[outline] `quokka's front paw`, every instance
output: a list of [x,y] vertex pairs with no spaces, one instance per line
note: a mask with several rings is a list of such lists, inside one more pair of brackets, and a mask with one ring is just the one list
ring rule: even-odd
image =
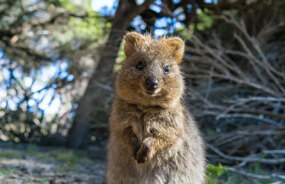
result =
[[144,163],[151,160],[153,158],[154,154],[154,149],[152,140],[147,138],[147,139],[144,140],[141,145],[135,156],[135,160],[136,159],[138,163]]
[[136,153],[137,153],[140,147],[139,141],[138,141],[137,137],[133,136],[133,138],[132,136],[130,140],[131,142],[131,148],[132,156],[136,157]]

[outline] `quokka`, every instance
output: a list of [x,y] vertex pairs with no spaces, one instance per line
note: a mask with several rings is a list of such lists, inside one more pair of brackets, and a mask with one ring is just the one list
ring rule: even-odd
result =
[[180,39],[176,37],[164,37],[160,39],[154,39],[148,35],[144,35],[134,32],[130,32],[125,35],[124,39],[125,43],[124,48],[126,59],[116,77],[115,87],[116,91],[115,98],[112,107],[110,122],[110,135],[108,143],[107,174],[106,178],[107,184],[201,184],[205,183],[205,161],[204,144],[199,131],[195,122],[185,106],[183,101],[184,85],[184,81],[180,71],[180,66],[184,52],[184,42]]

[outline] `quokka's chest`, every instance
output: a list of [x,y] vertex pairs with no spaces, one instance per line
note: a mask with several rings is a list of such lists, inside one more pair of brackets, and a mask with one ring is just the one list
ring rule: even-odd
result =
[[165,122],[163,122],[168,120],[160,117],[149,117],[144,116],[144,117],[137,119],[137,121],[134,121],[130,122],[130,124],[134,133],[136,134],[138,139],[141,140],[142,140],[146,137],[151,136],[158,136],[168,128],[165,125],[164,127]]
[[165,135],[166,134],[171,134],[173,129],[179,128],[179,124],[183,125],[182,118],[177,115],[165,112],[163,113],[153,113],[137,114],[139,113],[133,114],[128,114],[128,115],[125,120],[121,121],[125,123],[125,127],[131,127],[134,133],[137,137],[139,140],[143,140],[144,138],[149,136],[156,137],[160,137]]

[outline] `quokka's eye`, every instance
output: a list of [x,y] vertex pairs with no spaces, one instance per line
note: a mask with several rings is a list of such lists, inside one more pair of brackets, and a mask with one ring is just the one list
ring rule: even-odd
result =
[[170,67],[168,66],[164,66],[164,68],[163,69],[165,74],[169,74],[170,70]]
[[139,61],[136,66],[136,67],[138,70],[142,70],[144,66],[143,65],[142,61]]

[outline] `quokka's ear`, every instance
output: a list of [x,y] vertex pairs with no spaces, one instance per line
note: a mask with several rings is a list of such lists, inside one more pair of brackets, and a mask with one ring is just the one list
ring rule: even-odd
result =
[[129,57],[132,53],[136,51],[136,49],[142,45],[145,41],[145,40],[144,36],[138,33],[134,32],[131,32],[127,33],[124,37],[124,42],[125,40],[124,47],[124,51],[126,56]]
[[179,38],[175,37],[173,38],[168,38],[164,40],[164,43],[168,50],[173,54],[173,58],[174,58],[177,64],[181,64],[182,62],[182,58],[184,54],[185,46],[184,41]]

